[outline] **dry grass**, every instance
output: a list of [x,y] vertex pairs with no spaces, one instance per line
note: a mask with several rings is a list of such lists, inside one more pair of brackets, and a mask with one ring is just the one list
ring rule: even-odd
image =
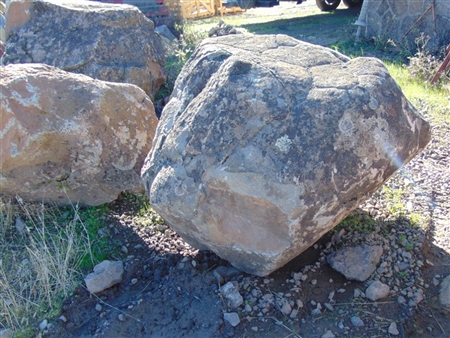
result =
[[90,252],[90,245],[85,227],[79,216],[77,208],[69,213],[56,207],[50,207],[43,204],[24,204],[19,197],[16,201],[0,200],[0,269],[0,329],[8,328],[16,332],[16,336],[32,336],[34,324],[47,316],[51,316],[57,313],[63,300],[69,296],[77,283],[81,280],[81,274],[77,271],[81,262]]

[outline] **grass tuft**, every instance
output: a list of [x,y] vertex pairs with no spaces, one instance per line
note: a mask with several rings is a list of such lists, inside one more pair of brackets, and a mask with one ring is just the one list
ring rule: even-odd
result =
[[45,318],[52,318],[60,311],[63,301],[69,297],[77,284],[81,282],[86,269],[90,268],[99,261],[104,259],[109,252],[106,248],[108,243],[102,243],[97,234],[98,230],[102,225],[101,216],[105,211],[105,206],[80,210],[75,206],[71,208],[60,208],[43,204],[27,204],[17,197],[17,202],[0,199],[0,270],[0,329],[10,329],[15,333],[15,337],[29,337],[36,336],[38,323]]

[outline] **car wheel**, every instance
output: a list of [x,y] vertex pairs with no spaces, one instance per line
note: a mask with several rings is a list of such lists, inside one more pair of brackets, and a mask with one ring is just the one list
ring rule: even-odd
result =
[[344,5],[350,8],[350,7],[354,7],[361,6],[363,2],[363,0],[343,0]]
[[336,9],[339,5],[341,1],[342,0],[316,0],[317,7],[321,10],[324,11],[331,11]]

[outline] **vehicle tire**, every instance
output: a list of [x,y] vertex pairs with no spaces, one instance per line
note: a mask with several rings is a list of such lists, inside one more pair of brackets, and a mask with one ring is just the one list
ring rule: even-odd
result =
[[341,1],[342,0],[316,0],[316,4],[318,8],[322,11],[331,11],[336,9],[339,5]]
[[363,0],[342,0],[345,6],[350,7],[348,8],[353,7],[361,6],[363,2]]

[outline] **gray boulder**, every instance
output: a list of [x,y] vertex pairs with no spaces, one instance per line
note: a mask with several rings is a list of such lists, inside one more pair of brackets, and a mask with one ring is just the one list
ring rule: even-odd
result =
[[348,279],[360,281],[364,281],[368,279],[375,270],[380,261],[383,251],[382,246],[371,246],[364,244],[354,247],[346,247],[334,252],[327,256],[327,260],[331,267],[342,274]]
[[142,169],[142,175],[151,205],[188,243],[200,249],[212,250],[238,268],[255,275],[267,275],[300,254],[343,219],[384,182],[404,163],[412,159],[430,141],[430,127],[407,100],[382,63],[374,58],[351,59],[330,49],[299,41],[284,35],[247,35],[243,34],[207,39],[198,47],[178,77],[172,98],[162,113],[152,148]]
[[84,74],[100,80],[135,84],[141,88],[152,98],[165,80],[165,72],[163,68],[165,63],[164,50],[160,37],[153,30],[154,24],[134,6],[126,5],[121,6],[85,1],[63,0],[43,0],[34,2],[18,0],[12,0],[9,6],[7,27],[7,50],[4,56],[4,64],[17,63],[42,63],[54,66],[67,71]]

